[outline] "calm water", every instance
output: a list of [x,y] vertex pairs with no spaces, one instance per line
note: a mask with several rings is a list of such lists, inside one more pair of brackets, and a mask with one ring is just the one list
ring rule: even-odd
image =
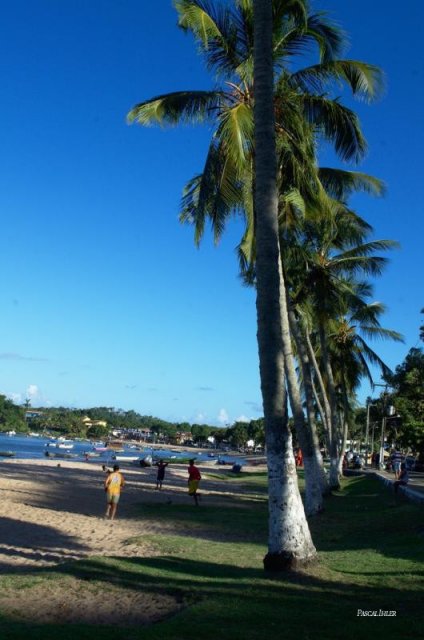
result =
[[[72,454],[72,458],[67,458],[67,461],[85,461],[85,452],[94,452],[93,444],[90,442],[71,441],[74,445],[72,449],[68,450],[55,448],[46,446],[53,441],[47,438],[23,436],[8,436],[0,433],[0,460],[6,459],[1,454],[8,451],[16,453],[14,458],[25,459],[40,459],[45,458],[46,451],[59,454],[68,453]],[[135,456],[142,458],[153,453],[154,458],[165,457],[163,458],[175,457],[176,461],[180,458],[194,458],[199,462],[212,459],[207,452],[201,452],[195,449],[190,449],[178,452],[157,447],[142,447],[140,450],[124,446],[124,452],[116,454],[120,456]],[[88,461],[95,463],[111,463],[116,452],[112,451],[101,452],[99,457],[92,458]],[[220,459],[224,461],[230,461],[234,460],[234,456],[220,455]],[[119,460],[120,463],[125,461]]]

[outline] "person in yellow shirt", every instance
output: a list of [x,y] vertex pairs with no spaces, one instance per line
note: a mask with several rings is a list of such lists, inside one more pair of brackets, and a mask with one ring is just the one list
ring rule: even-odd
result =
[[121,490],[125,485],[124,477],[120,471],[118,465],[114,465],[112,472],[108,474],[105,480],[104,485],[107,497],[107,501],[106,518],[114,519],[116,514],[118,502],[119,502]]

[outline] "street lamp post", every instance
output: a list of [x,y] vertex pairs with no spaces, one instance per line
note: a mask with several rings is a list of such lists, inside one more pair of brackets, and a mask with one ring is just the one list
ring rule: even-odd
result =
[[371,447],[371,451],[374,452],[374,443],[375,427],[376,423],[375,420],[372,424],[372,430]]
[[369,432],[370,411],[371,399],[367,397],[367,412],[366,421],[365,442],[365,467],[368,467],[368,456],[369,448],[368,450]]
[[382,393],[382,413],[381,438],[379,458],[379,463],[380,469],[384,469],[384,450],[385,452],[384,445],[385,439],[386,417],[387,390],[388,384],[380,384],[374,383],[373,387],[379,386],[380,387],[384,387],[384,391]]
[[380,469],[384,469],[384,454],[385,448],[384,450],[385,433],[386,421],[386,417],[387,416],[383,415],[382,420],[381,435],[380,456]]

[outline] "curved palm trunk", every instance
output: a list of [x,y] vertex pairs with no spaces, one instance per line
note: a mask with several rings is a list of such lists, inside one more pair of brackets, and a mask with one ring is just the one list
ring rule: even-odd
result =
[[331,415],[330,459],[330,471],[329,478],[330,488],[337,489],[340,487],[339,461],[339,442],[340,434],[337,407],[337,396],[334,381],[333,373],[327,347],[325,332],[321,323],[319,329],[319,335],[324,369],[327,377],[328,391]]
[[[311,452],[311,460],[305,463],[305,476],[308,477],[306,463],[310,469],[308,474],[314,479],[309,482],[319,485],[320,489],[321,495],[327,495],[329,490],[328,481],[324,466],[320,449],[315,417],[314,394],[312,375],[310,363],[299,326],[299,322],[293,310],[289,308],[289,320],[292,334],[296,344],[302,372],[304,394],[308,419],[309,433]],[[310,489],[315,491],[315,485]]]
[[298,488],[286,406],[280,306],[280,288],[284,283],[282,271],[278,235],[278,198],[276,180],[276,156],[273,99],[272,12],[272,0],[254,0],[254,57],[255,103],[254,115],[255,129],[255,202],[257,253],[257,294],[258,340],[261,384],[265,422],[269,486],[269,529],[268,552],[264,560],[265,569],[275,571],[289,569],[313,559],[316,553],[310,534]]
[[341,446],[339,451],[338,470],[340,478],[343,474],[343,462],[344,454],[346,450],[348,434],[348,425],[349,405],[347,393],[345,384],[343,384],[343,400],[344,410],[342,436],[342,441]]
[[342,436],[342,440],[339,453],[338,462],[338,474],[339,478],[343,476],[343,461],[344,453],[346,450],[348,434],[348,422],[345,418],[343,422]]
[[321,401],[312,376],[311,377],[311,383],[314,399],[320,414],[325,436],[327,450],[329,453],[331,446],[331,410],[327,395],[327,393],[321,373],[310,338],[308,329],[305,326],[305,333],[308,357],[313,368],[321,393],[322,403]]
[[316,394],[317,403],[323,424],[327,434],[328,442],[328,449],[330,445],[332,420],[331,422],[331,409],[325,386],[310,337],[309,331],[306,328],[305,332],[308,355],[313,366],[315,374],[321,393],[322,403],[319,401],[318,394]]
[[321,470],[318,464],[318,456],[319,452],[318,439],[314,441],[312,431],[312,425],[306,425],[299,383],[295,368],[292,347],[286,291],[282,290],[281,295],[281,313],[283,348],[287,385],[296,433],[302,451],[305,476],[305,511],[308,516],[318,514],[323,508],[323,495],[321,487]]

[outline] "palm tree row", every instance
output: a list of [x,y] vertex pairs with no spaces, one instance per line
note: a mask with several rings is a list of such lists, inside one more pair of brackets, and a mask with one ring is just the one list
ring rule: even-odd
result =
[[[296,484],[287,409],[287,390],[298,438],[304,453],[306,487],[305,504],[308,515],[319,511],[328,485],[319,448],[317,421],[322,423],[331,460],[329,484],[337,487],[341,466],[341,456],[355,390],[362,376],[371,376],[367,362],[385,366],[364,339],[375,336],[399,339],[399,335],[381,328],[379,321],[383,306],[370,303],[372,289],[363,278],[380,274],[386,259],[374,254],[394,246],[390,241],[366,242],[372,230],[363,219],[348,208],[348,197],[356,189],[379,195],[383,189],[381,182],[365,174],[318,167],[317,146],[323,142],[332,144],[341,160],[360,161],[367,148],[356,114],[331,93],[335,85],[345,84],[355,96],[372,100],[382,87],[382,73],[371,64],[342,58],[346,35],[322,14],[311,13],[307,0],[274,0],[268,4],[268,21],[272,19],[272,40],[268,46],[274,79],[271,97],[272,137],[262,124],[271,120],[257,114],[267,71],[258,62],[262,10],[251,0],[234,0],[230,3],[201,0],[174,0],[180,27],[193,34],[209,70],[215,74],[216,88],[205,91],[184,91],[161,95],[137,104],[128,115],[129,121],[145,125],[209,122],[214,128],[203,171],[187,182],[182,201],[181,220],[194,225],[195,241],[199,243],[209,220],[217,242],[232,215],[241,215],[246,227],[237,250],[243,279],[257,288],[259,354],[267,440],[270,494],[270,554],[299,560],[311,558],[313,551]],[[299,69],[301,55],[317,51],[318,63]],[[269,184],[264,190],[262,172],[267,168],[276,183],[276,193]],[[261,134],[276,147],[269,158],[260,143]],[[275,224],[270,216],[267,237],[265,218],[274,206],[276,210]],[[283,535],[295,526],[298,536]]]

